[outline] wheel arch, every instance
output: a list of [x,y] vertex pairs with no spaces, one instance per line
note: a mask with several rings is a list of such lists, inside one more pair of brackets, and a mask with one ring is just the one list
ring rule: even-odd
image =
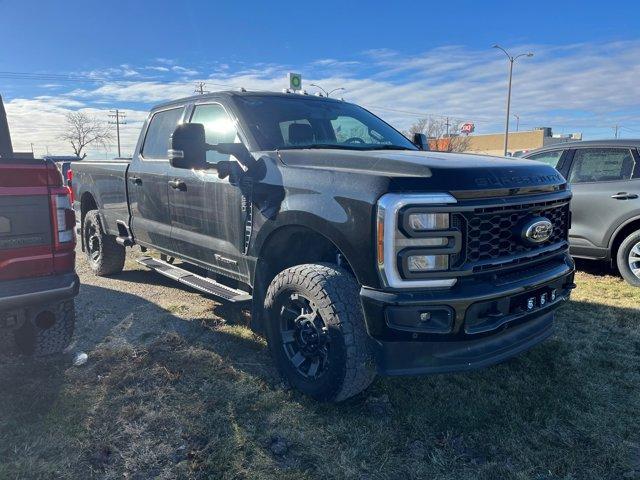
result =
[[253,276],[253,302],[252,329],[262,332],[263,320],[263,304],[266,291],[270,283],[277,274],[286,269],[300,264],[324,262],[339,265],[354,275],[357,279],[358,275],[353,269],[349,259],[333,240],[314,229],[303,225],[290,225],[279,227],[268,234],[262,243],[257,253],[258,260]]
[[627,220],[617,228],[614,232],[609,243],[610,254],[612,265],[615,265],[618,250],[624,239],[634,232],[640,230],[640,215]]

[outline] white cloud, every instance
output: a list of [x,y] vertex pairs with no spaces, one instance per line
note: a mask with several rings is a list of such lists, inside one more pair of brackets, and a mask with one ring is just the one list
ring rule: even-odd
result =
[[[66,152],[56,139],[66,111],[81,108],[106,118],[108,106],[131,105],[131,121],[123,135],[124,151],[132,151],[137,137],[137,130],[149,106],[171,99],[192,95],[196,80],[204,81],[209,91],[242,87],[255,90],[280,90],[286,86],[286,72],[302,71],[305,86],[316,82],[328,90],[345,87],[344,99],[362,104],[402,130],[418,118],[429,114],[446,115],[456,120],[475,121],[478,132],[501,131],[504,116],[508,63],[502,52],[493,49],[471,50],[462,46],[446,46],[432,49],[421,54],[409,55],[386,49],[370,50],[357,57],[344,59],[322,58],[297,66],[268,63],[253,64],[217,64],[208,69],[182,66],[169,59],[155,59],[156,66],[140,67],[126,65],[89,72],[94,78],[124,78],[129,71],[131,80],[105,81],[94,87],[78,88],[63,94],[41,96],[30,99],[16,98],[7,103],[7,108],[14,142],[23,149],[32,141],[38,145],[47,142]],[[610,133],[609,126],[620,122],[628,132],[640,130],[637,111],[640,106],[640,40],[597,44],[577,44],[561,46],[523,45],[507,48],[514,53],[534,51],[535,57],[519,59],[514,68],[512,112],[519,115],[521,129],[547,125],[564,132],[579,131],[601,136]],[[160,81],[137,76],[142,69],[161,72],[175,81]]]

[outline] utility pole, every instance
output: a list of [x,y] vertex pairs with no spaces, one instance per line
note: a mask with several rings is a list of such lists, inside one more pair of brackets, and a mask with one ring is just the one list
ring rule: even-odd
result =
[[618,135],[619,127],[621,127],[617,124],[611,128],[615,129],[614,130],[615,134],[615,139],[618,139]]
[[449,117],[446,117],[445,125],[446,127],[446,136],[448,139],[449,135],[449,128],[451,125],[451,123],[449,121]]
[[523,53],[515,56],[511,56],[505,49],[498,45],[493,45],[493,48],[496,48],[502,51],[507,57],[509,61],[509,69],[508,88],[506,108],[505,134],[504,143],[504,156],[507,156],[508,146],[509,121],[510,113],[511,92],[512,86],[513,65],[516,60],[521,57],[532,57],[534,53]]
[[516,132],[520,131],[519,130],[519,124],[520,116],[516,114],[513,114],[513,115],[516,119]]
[[117,131],[117,139],[118,157],[121,157],[121,153],[120,130],[120,125],[126,124],[126,120],[125,122],[124,119],[127,115],[118,109],[114,110],[110,110],[109,117],[115,118],[115,121],[109,121],[109,124],[115,124]]
[[32,155],[34,155],[34,145],[32,142],[30,143]]
[[211,93],[203,88],[206,86],[205,82],[197,82],[194,92],[195,93],[202,95],[206,94],[207,93]]

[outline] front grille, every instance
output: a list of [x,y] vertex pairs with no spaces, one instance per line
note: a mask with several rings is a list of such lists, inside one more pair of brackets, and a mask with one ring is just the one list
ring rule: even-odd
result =
[[[510,260],[514,255],[533,253],[538,250],[567,240],[567,232],[569,224],[569,205],[567,201],[533,203],[513,206],[501,206],[481,208],[455,215],[462,231],[466,231],[465,240],[464,259],[460,258],[459,265],[463,265],[479,263],[486,264],[501,264]],[[551,237],[543,243],[532,245],[521,240],[519,231],[524,223],[536,217],[544,217],[552,223],[553,229]]]

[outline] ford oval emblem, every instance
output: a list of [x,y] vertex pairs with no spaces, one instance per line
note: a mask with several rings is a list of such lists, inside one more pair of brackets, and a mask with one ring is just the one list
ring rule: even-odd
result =
[[522,229],[522,239],[533,244],[539,244],[549,240],[553,232],[553,225],[547,218],[539,217],[531,220],[524,225]]

